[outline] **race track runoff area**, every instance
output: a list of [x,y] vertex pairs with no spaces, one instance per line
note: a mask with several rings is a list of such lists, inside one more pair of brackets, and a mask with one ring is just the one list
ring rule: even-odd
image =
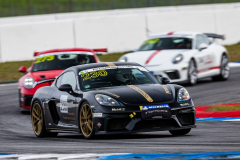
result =
[[[77,134],[61,134],[54,138],[37,138],[32,131],[30,116],[29,114],[21,114],[18,109],[18,97],[17,84],[0,84],[0,91],[0,159],[35,159],[39,158],[46,159],[99,159],[103,160],[108,159],[133,159],[131,160],[140,159],[192,159],[205,158],[210,159],[215,157],[229,159],[238,158],[240,154],[240,141],[239,134],[240,132],[239,121],[197,121],[197,128],[194,128],[188,135],[182,136],[172,136],[168,131],[160,132],[150,132],[122,135],[98,136],[92,140],[87,140]],[[231,72],[231,76],[228,81],[220,82],[214,82],[209,79],[202,80],[195,86],[185,86],[193,99],[195,106],[200,106],[212,104],[233,103],[240,102],[240,76],[239,67],[234,67]]]

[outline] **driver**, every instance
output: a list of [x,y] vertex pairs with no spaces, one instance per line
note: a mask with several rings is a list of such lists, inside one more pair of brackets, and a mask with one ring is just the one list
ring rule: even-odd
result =
[[85,56],[83,55],[78,55],[77,60],[77,64],[79,65],[86,64],[87,60]]
[[119,85],[124,84],[131,84],[131,82],[133,79],[132,70],[130,69],[120,69],[122,70],[118,70],[116,74],[116,77],[117,81],[121,84]]

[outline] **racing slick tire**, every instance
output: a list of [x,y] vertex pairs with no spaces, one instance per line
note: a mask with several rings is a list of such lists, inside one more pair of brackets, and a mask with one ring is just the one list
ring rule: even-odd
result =
[[192,59],[191,59],[189,63],[188,72],[188,84],[192,86],[196,84],[197,82],[197,69],[195,61]]
[[220,69],[220,74],[217,76],[212,77],[212,80],[217,81],[223,81],[227,80],[230,76],[230,69],[228,65],[229,60],[228,56],[224,54],[223,56],[222,54]]
[[46,130],[44,117],[42,108],[41,104],[38,100],[36,101],[35,101],[31,110],[31,117],[33,130],[36,136],[39,137],[54,137],[58,135],[58,133],[54,133],[48,132]]
[[191,130],[191,128],[187,129],[177,130],[169,130],[169,132],[173,135],[183,135],[188,134]]
[[95,133],[94,127],[93,126],[94,122],[92,110],[90,105],[86,102],[84,102],[81,106],[79,114],[79,125],[80,125],[79,127],[85,139],[92,139],[94,137]]

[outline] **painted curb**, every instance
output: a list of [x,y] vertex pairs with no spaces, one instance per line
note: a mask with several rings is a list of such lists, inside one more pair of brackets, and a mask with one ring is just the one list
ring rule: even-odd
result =
[[[196,110],[196,118],[209,118],[220,117],[231,118],[235,118],[240,117],[240,110],[231,111],[227,111],[213,112],[209,112],[205,111],[211,106],[214,106],[212,105],[207,105],[205,106],[200,106],[195,108]],[[229,106],[240,105],[240,103],[230,103],[226,104],[220,104],[220,106]]]

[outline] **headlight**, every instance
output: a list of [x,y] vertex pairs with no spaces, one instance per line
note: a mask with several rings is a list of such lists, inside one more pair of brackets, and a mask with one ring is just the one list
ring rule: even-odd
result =
[[95,99],[97,100],[99,104],[107,106],[120,106],[119,102],[118,102],[114,99],[106,95],[101,94],[97,94],[96,96],[95,94]]
[[25,88],[29,89],[33,88],[34,80],[34,79],[30,77],[27,77],[25,78],[23,83]]
[[190,98],[190,96],[188,92],[185,88],[181,88],[178,92],[178,100],[179,102],[183,102],[189,100]]
[[173,59],[173,63],[176,64],[182,61],[183,59],[183,55],[181,54],[179,54]]
[[119,59],[119,62],[127,62],[127,57],[123,57]]

